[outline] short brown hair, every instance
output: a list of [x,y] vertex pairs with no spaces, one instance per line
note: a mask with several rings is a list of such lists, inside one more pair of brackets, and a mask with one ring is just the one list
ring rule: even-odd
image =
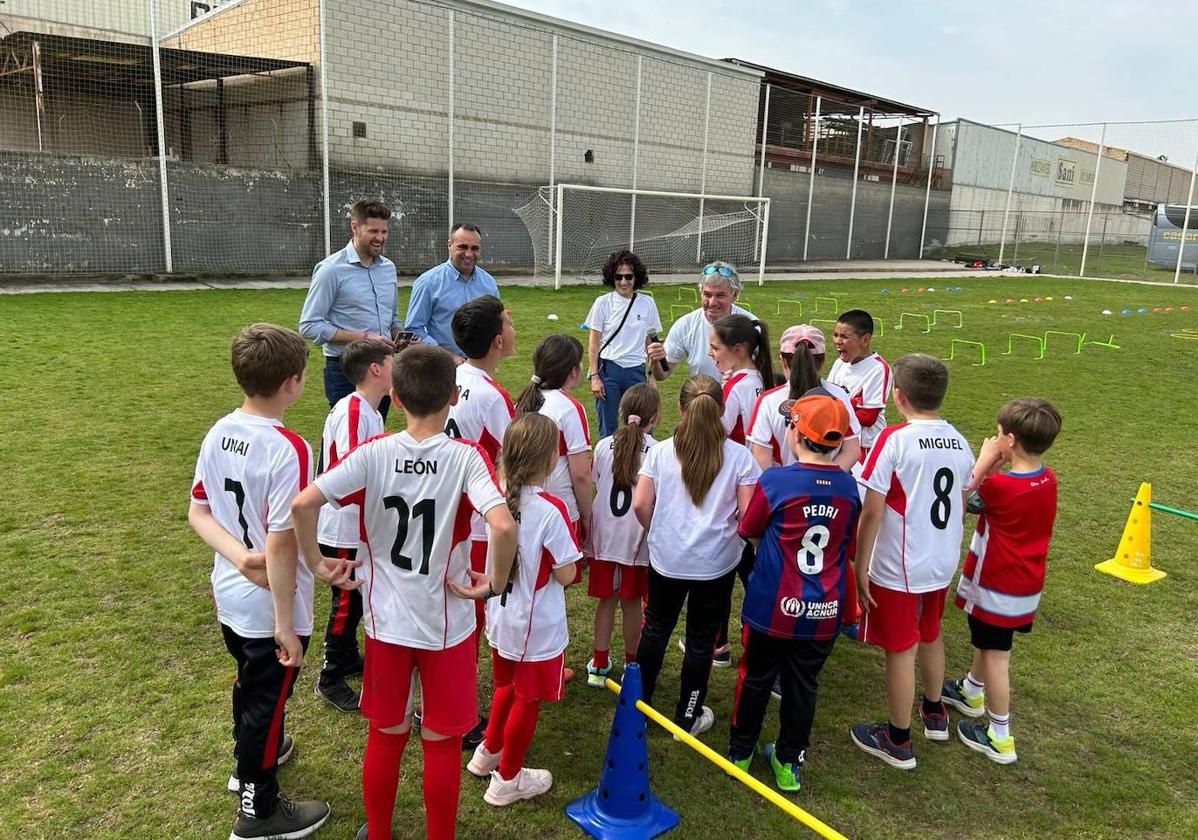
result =
[[292,330],[271,324],[261,323],[251,325],[240,331],[233,341],[231,349],[231,363],[235,378],[247,397],[270,397],[277,393],[287,379],[303,374],[308,358],[308,347],[300,336]]
[[393,352],[390,345],[378,339],[360,339],[351,342],[345,346],[340,357],[340,366],[347,380],[356,387],[366,378],[370,365],[383,363],[388,355]]
[[435,414],[444,408],[449,402],[452,389],[456,387],[456,368],[452,356],[444,349],[435,345],[422,344],[410,346],[395,356],[392,374],[392,388],[406,412],[414,416],[423,417]]
[[1000,409],[997,420],[1004,433],[1013,434],[1018,445],[1029,454],[1040,455],[1050,448],[1061,429],[1062,419],[1058,410],[1048,401],[1042,398],[1026,397],[1013,400],[1007,403]]
[[893,366],[895,388],[900,389],[913,408],[920,411],[933,411],[939,408],[943,402],[947,390],[949,375],[947,367],[937,358],[924,354],[914,353],[899,358]]
[[350,207],[350,217],[353,222],[362,224],[368,219],[390,220],[391,216],[391,210],[381,202],[373,199],[364,199],[356,202]]

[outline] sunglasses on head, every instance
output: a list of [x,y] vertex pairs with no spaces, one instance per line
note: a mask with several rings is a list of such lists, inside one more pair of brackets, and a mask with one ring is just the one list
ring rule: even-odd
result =
[[704,267],[702,272],[704,276],[710,276],[717,273],[724,277],[731,277],[736,276],[736,272],[731,267],[724,265],[718,265],[713,263]]

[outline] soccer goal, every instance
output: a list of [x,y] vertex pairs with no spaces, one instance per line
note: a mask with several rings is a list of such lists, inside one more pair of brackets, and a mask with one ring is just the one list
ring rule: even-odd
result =
[[598,278],[606,256],[625,247],[635,252],[658,281],[674,276],[693,280],[702,266],[716,259],[731,263],[747,278],[756,270],[758,284],[763,282],[770,202],[768,197],[715,195],[560,184],[541,188],[536,195],[515,210],[529,232],[533,247],[536,276],[554,279],[554,287],[559,289],[563,277],[583,281]]

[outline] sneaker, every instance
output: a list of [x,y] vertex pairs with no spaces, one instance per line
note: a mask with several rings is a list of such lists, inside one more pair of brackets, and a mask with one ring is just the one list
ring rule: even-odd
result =
[[992,761],[1002,764],[1010,764],[1017,760],[1013,736],[1009,736],[1001,740],[994,738],[987,725],[962,720],[958,725],[957,732],[959,739],[972,750],[983,754]]
[[923,724],[925,737],[930,740],[946,743],[949,739],[949,720],[945,704],[941,702],[940,707],[941,711],[930,713],[925,712],[922,701],[919,705],[920,718]]
[[780,681],[780,676],[775,678],[771,691],[772,697],[781,701],[782,697],[782,691]]
[[606,685],[606,679],[612,670],[610,663],[606,668],[599,668],[595,667],[593,658],[587,664],[587,685],[591,687],[604,688]]
[[314,693],[342,712],[351,713],[359,711],[359,696],[342,678],[327,684],[318,681],[315,686]]
[[904,744],[895,744],[890,740],[888,723],[857,723],[851,729],[851,739],[856,746],[865,752],[880,758],[888,764],[899,769],[909,770],[916,768],[916,760],[913,755],[911,742],[909,740]]
[[840,635],[854,641],[859,640],[860,630],[860,624],[855,622],[850,624],[842,624],[839,631]]
[[363,674],[364,668],[364,660],[362,656],[358,656],[355,662],[341,671],[344,677],[354,676],[359,676]]
[[730,763],[731,763],[741,770],[747,772],[751,764],[753,756],[752,754],[742,758],[738,758],[730,753],[727,757]]
[[264,818],[247,817],[239,811],[229,840],[295,840],[311,835],[326,821],[331,812],[329,803],[320,801],[292,801],[280,794],[275,812]]
[[[278,753],[276,761],[279,766],[287,763],[292,757],[294,750],[294,739],[289,735],[284,735],[283,742]],[[227,782],[227,790],[233,793],[240,793],[240,783],[237,774],[236,763]]]
[[462,745],[463,752],[472,751],[481,744],[485,737],[485,732],[488,722],[488,718],[484,716],[480,716],[479,721],[476,726],[463,736]]
[[506,781],[501,778],[497,771],[491,774],[491,781],[484,795],[484,801],[493,806],[502,807],[520,800],[529,799],[549,791],[552,785],[552,776],[550,771],[542,769],[521,768],[514,778]]
[[795,792],[800,790],[800,776],[801,766],[803,762],[804,754],[800,753],[798,761],[784,764],[777,759],[776,754],[775,744],[771,742],[764,745],[762,749],[762,755],[768,762],[774,774],[777,787],[781,790],[789,792]]
[[726,668],[731,667],[731,663],[730,645],[725,645],[715,649],[713,655],[712,666],[718,668]]
[[964,693],[962,680],[947,680],[943,681],[942,698],[943,702],[955,708],[963,714],[973,719],[984,715],[984,693],[976,698],[970,698]]
[[[692,736],[696,737],[709,729],[713,726],[715,718],[714,713],[710,707],[703,705],[699,714],[694,720],[690,732]],[[682,740],[674,735],[676,741]]]
[[489,777],[493,771],[497,769],[501,759],[502,751],[492,753],[486,748],[485,742],[478,744],[474,751],[473,756],[467,764],[467,770],[474,775],[483,778]]

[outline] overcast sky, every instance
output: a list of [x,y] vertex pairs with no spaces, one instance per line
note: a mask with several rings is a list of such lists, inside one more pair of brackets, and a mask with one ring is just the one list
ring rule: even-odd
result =
[[[990,123],[1052,124],[1198,117],[1198,49],[1198,1],[1047,0],[876,2],[872,0],[689,0],[688,4],[629,0],[504,0],[524,8],[711,57],[736,57],[941,112],[946,119],[959,116]],[[1147,154],[1164,154],[1191,167],[1198,147],[1198,122],[1179,126],[1125,126],[1108,128],[1108,144],[1133,148]],[[1098,128],[1055,131],[1098,139]]]

